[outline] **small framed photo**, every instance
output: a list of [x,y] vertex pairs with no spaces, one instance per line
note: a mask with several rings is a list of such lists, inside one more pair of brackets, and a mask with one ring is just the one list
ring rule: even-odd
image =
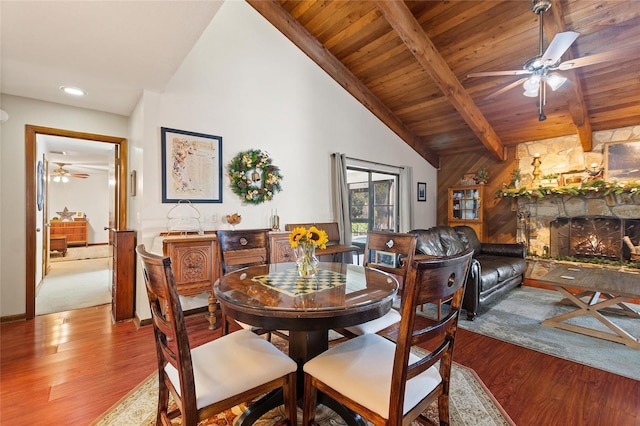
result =
[[425,202],[426,201],[426,197],[427,185],[425,182],[418,182],[417,185],[417,201],[421,202]]
[[396,257],[394,253],[385,252],[381,251],[376,251],[375,256],[375,263],[381,265],[391,267],[396,267]]
[[162,203],[176,203],[182,200],[187,200],[193,203],[222,203],[222,138],[223,137],[161,127],[162,157]]

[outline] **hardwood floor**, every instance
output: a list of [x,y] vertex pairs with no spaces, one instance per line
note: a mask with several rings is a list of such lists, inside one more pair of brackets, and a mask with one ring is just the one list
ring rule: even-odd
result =
[[[0,324],[0,424],[23,425],[57,424],[86,425],[99,416],[156,369],[156,358],[151,325],[137,330],[132,322],[112,324],[110,318],[110,304],[97,307],[36,317],[33,321]],[[640,425],[640,382],[539,353],[464,330],[459,330],[454,359],[458,362],[474,369],[517,425]],[[220,335],[220,330],[208,331],[208,321],[198,316],[192,316],[187,319],[191,343],[195,346]]]

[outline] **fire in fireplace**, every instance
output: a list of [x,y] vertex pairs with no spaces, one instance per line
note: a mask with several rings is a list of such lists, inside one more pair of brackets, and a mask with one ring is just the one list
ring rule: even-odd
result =
[[551,232],[549,253],[552,257],[561,256],[570,256],[578,258],[602,258],[610,260],[629,260],[631,256],[628,246],[622,241],[626,235],[636,244],[640,238],[640,219],[625,219],[597,216],[580,216],[582,217],[558,218],[550,223]]

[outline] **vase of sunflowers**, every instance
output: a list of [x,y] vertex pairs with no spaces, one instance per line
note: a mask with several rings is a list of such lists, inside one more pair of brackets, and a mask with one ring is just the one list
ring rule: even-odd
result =
[[311,226],[310,228],[298,227],[293,229],[289,235],[289,242],[294,251],[296,259],[296,267],[298,274],[301,278],[314,278],[318,271],[318,266],[319,262],[315,253],[316,248],[324,249],[328,241],[328,237],[326,232],[315,227]]

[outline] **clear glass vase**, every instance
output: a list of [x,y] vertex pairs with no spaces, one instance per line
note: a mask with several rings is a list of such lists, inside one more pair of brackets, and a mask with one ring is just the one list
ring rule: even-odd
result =
[[319,261],[316,256],[315,251],[315,245],[311,243],[300,242],[294,251],[296,258],[296,263],[298,275],[302,278],[310,278],[315,277],[318,271],[318,267]]

